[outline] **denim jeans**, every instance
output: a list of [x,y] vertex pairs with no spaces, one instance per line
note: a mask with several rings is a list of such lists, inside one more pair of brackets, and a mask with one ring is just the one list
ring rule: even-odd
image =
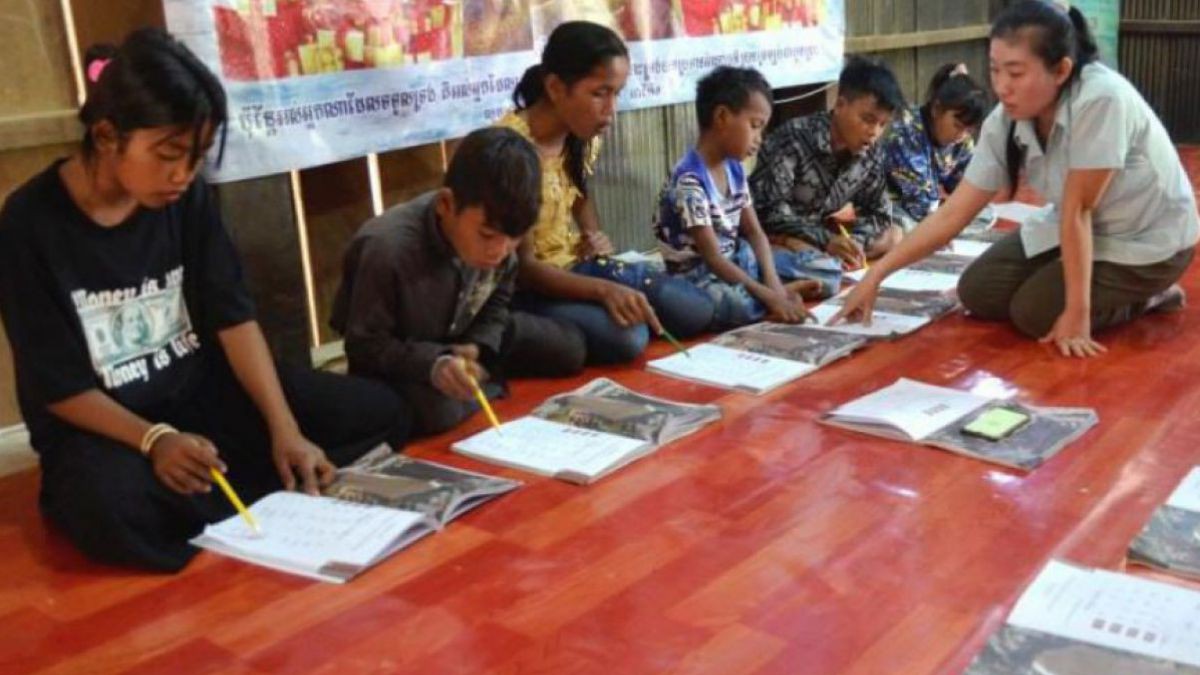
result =
[[[767,312],[765,306],[742,284],[726,282],[715,274],[706,263],[701,262],[693,268],[680,274],[678,278],[685,280],[706,293],[713,304],[712,330],[723,330],[756,322],[762,320]],[[744,241],[739,240],[731,261],[752,278],[761,279],[760,269],[752,248]]]
[[[708,328],[712,321],[713,305],[707,294],[684,280],[677,278],[644,263],[627,263],[604,257],[584,261],[571,268],[571,272],[585,276],[611,281],[643,292],[666,330],[682,340],[699,334]],[[514,308],[573,323],[583,331],[587,345],[587,362],[591,364],[607,364],[625,362],[638,358],[650,340],[650,330],[644,325],[623,328],[616,323],[602,305],[593,302],[560,300],[524,291],[514,299]]]
[[840,289],[843,273],[841,261],[835,257],[814,249],[806,249],[798,252],[778,247],[772,247],[773,256],[777,274],[784,283],[800,280],[815,280],[821,283],[820,299],[824,299],[834,296]]
[[[714,307],[711,330],[723,330],[760,321],[766,316],[766,308],[744,285],[726,282],[713,273],[707,264],[702,263],[678,276],[707,293]],[[795,252],[784,249],[773,249],[773,257],[778,275],[784,283],[804,279],[820,281],[822,298],[831,297],[839,288],[842,273],[840,261],[814,250]],[[760,265],[748,241],[740,239],[731,261],[754,279],[762,280]]]

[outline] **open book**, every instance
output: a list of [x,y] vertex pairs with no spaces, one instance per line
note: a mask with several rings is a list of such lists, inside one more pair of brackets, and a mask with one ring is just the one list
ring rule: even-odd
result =
[[1033,205],[1021,202],[1010,201],[989,205],[997,219],[1004,219],[1022,225],[1035,218],[1043,217],[1052,212],[1054,207],[1051,203],[1040,206]]
[[[956,290],[960,274],[935,271],[929,271],[911,266],[896,271],[888,275],[882,282],[879,287],[909,291],[924,291],[947,292]],[[844,277],[849,280],[857,282],[864,278],[868,270],[862,267],[861,269],[846,273]]]
[[713,405],[695,405],[669,401],[637,393],[607,379],[597,379],[572,392],[550,398],[527,416],[503,424],[499,431],[491,428],[452,444],[453,451],[484,461],[583,484],[590,483],[678,438],[691,433],[721,417],[720,408]]
[[[957,296],[951,293],[932,291],[908,291],[886,288],[880,288],[873,307],[876,312],[934,319],[938,318],[955,310],[959,305]],[[831,306],[841,309],[849,289],[817,306]]]
[[948,251],[940,251],[908,266],[909,269],[960,276],[974,261],[977,256],[966,255]]
[[887,338],[908,334],[930,323],[930,318],[924,316],[899,314],[881,310],[873,311],[870,326],[860,322],[842,321],[835,325],[828,324],[842,307],[840,303],[836,304],[828,302],[812,307],[810,311],[817,321],[817,327],[822,330],[870,337]]
[[519,486],[520,482],[490,477],[398,455],[383,445],[341,471],[322,497],[292,492],[275,492],[248,507],[261,528],[261,534],[254,533],[238,514],[210,526],[191,541],[193,545],[265,567],[330,582],[344,582],[473,507]]
[[1195,467],[1189,472],[1172,493],[1165,504],[1156,509],[1149,521],[1129,546],[1127,557],[1128,562],[1157,569],[1193,579],[1200,579],[1200,467]]
[[819,367],[846,356],[866,344],[867,340],[861,337],[843,334],[831,334],[820,327],[810,324],[787,324],[766,322],[744,327],[730,331],[716,337],[712,343],[730,348],[804,363]]
[[1020,597],[1004,625],[989,640],[964,673],[968,675],[1010,675],[1014,673],[1033,673],[1041,675],[1115,675],[1200,674],[1200,640],[1195,639],[1200,623],[1196,609],[1200,604],[1200,592],[1105,570],[1088,569],[1053,560],[1048,563]]
[[333,483],[322,492],[326,496],[345,501],[412,511],[424,514],[441,526],[485,502],[519,487],[520,481],[481,474],[413,458],[394,452],[382,445],[352,464],[339,470]]
[[1012,202],[987,205],[975,219],[970,222],[958,236],[954,243],[956,245],[961,241],[971,241],[980,242],[989,246],[993,243],[1002,239],[1010,234],[1013,230],[999,229],[995,227],[998,219],[1002,218],[1016,222],[1026,217],[1024,214],[1032,213],[1036,208],[1024,204]]
[[991,247],[993,242],[968,239],[964,238],[959,238],[953,240],[945,252],[958,256],[973,258],[977,258],[987,251]]
[[[989,462],[1027,471],[1037,467],[1095,424],[1098,418],[1093,410],[1082,408],[1036,408],[1009,401],[936,386],[902,378],[889,386],[843,405],[824,415],[820,422],[877,436],[920,443]],[[982,416],[998,408],[1026,416],[1028,422],[1003,438],[992,440],[963,431]]]
[[648,369],[659,373],[758,394],[768,391],[812,372],[829,362],[845,356],[866,343],[864,338],[812,324],[798,325],[780,324],[767,322],[739,328],[716,337],[712,342],[691,347],[686,354],[677,354],[648,362]]

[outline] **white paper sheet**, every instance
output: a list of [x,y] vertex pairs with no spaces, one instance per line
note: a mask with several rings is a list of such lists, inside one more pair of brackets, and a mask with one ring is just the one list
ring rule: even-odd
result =
[[647,448],[647,443],[641,440],[571,426],[533,417],[524,417],[502,424],[499,433],[491,428],[453,444],[452,449],[475,458],[546,475],[572,474],[592,479]]
[[1195,467],[1188,473],[1172,493],[1167,501],[1167,505],[1189,511],[1200,512],[1200,467]]
[[688,355],[678,354],[648,362],[651,369],[669,375],[706,382],[719,386],[745,390],[757,393],[763,392],[816,370],[813,365],[706,343],[688,348]]
[[873,312],[871,325],[867,326],[861,323],[849,323],[844,321],[834,326],[827,325],[828,321],[841,309],[841,305],[827,303],[823,303],[814,307],[810,310],[819,323],[807,325],[824,330],[877,337],[886,337],[896,335],[903,335],[914,331],[930,322],[926,317],[903,315],[877,311]]
[[988,250],[992,246],[992,242],[970,240],[966,239],[956,239],[951,242],[949,251],[955,255],[974,257],[978,257]]
[[906,268],[896,271],[885,278],[881,286],[887,288],[892,288],[900,290],[946,292],[957,288],[959,276],[951,274],[924,271]]
[[1103,646],[1200,667],[1200,592],[1176,586],[1103,570],[1086,569],[1051,560],[1019,599],[1008,620],[1011,625]]
[[1053,208],[1052,205],[1036,206],[1020,202],[1005,202],[991,205],[996,218],[1007,220],[1020,224],[1024,224],[1034,217]]
[[914,440],[919,440],[980,408],[994,399],[902,378],[891,385],[841,406],[830,413],[838,421],[888,425],[901,431]]
[[404,533],[423,521],[424,517],[419,513],[375,506],[364,505],[294,492],[275,492],[257,501],[248,508],[260,525],[261,535],[255,535],[238,514],[207,527],[202,535],[219,543],[223,551],[244,559],[311,576],[330,561],[365,567],[403,538]]

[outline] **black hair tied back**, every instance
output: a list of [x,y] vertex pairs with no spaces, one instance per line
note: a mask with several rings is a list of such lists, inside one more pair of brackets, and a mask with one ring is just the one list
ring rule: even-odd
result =
[[102,121],[108,121],[121,137],[141,128],[174,127],[190,130],[193,136],[192,163],[201,159],[205,129],[216,135],[218,164],[223,154],[226,136],[227,108],[226,96],[218,79],[188,48],[165,31],[155,28],[145,28],[132,32],[119,47],[98,44],[86,51],[84,63],[88,84],[87,98],[79,112],[79,118],[85,129],[82,145],[84,156],[91,157],[96,149],[91,127]]

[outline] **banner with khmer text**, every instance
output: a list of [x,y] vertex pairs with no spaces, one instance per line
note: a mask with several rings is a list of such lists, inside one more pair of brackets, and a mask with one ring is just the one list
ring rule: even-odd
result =
[[230,106],[229,137],[224,163],[212,176],[221,182],[269,174],[460,136],[495,119],[511,106],[511,92],[526,68],[537,61],[538,50],[553,27],[564,20],[583,19],[609,25],[629,43],[632,67],[620,104],[623,109],[665,105],[693,99],[696,79],[720,63],[760,69],[776,87],[834,80],[841,69],[845,28],[844,0],[163,0],[169,28],[218,73],[227,88]]

